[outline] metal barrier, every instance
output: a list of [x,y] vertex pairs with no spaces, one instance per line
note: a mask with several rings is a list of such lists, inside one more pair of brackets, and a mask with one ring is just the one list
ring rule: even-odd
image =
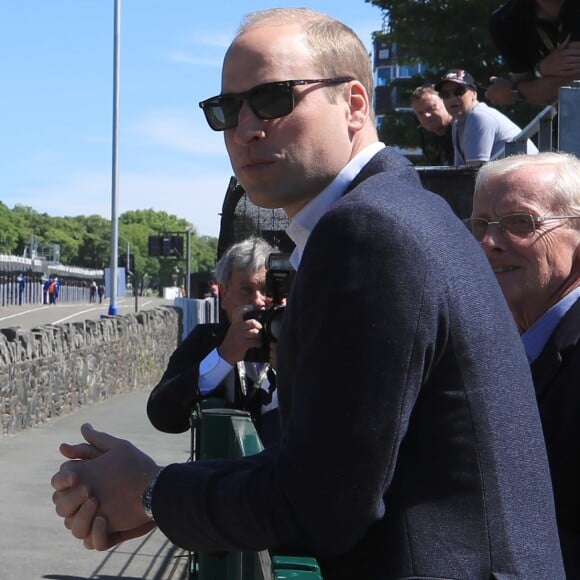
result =
[[[34,305],[49,304],[48,289],[45,283],[47,279],[42,274],[33,272],[25,272],[0,270],[0,307],[19,305]],[[60,278],[58,302],[68,303],[89,302],[89,283],[83,280]]]
[[[559,91],[559,97],[557,102],[544,108],[512,141],[505,144],[504,148],[491,158],[493,160],[516,154],[526,153],[527,140],[538,135],[538,148],[541,152],[557,150],[574,154],[580,157],[580,81],[573,81],[570,87],[561,87]],[[558,142],[554,145],[553,140],[555,126],[553,125],[556,119],[558,123]]]
[[[322,580],[321,571],[315,559],[303,557],[271,554],[268,550],[258,552],[233,552],[221,557],[205,554],[190,554],[190,579],[203,580],[283,580],[287,579],[302,580]],[[249,414],[239,410],[210,407],[224,404],[217,400],[208,400],[203,403],[203,409],[199,406],[193,411],[191,419],[192,431],[192,442],[191,459],[239,458],[261,452],[263,447]]]
[[180,339],[184,340],[197,324],[211,323],[215,323],[219,322],[219,306],[217,298],[192,299],[179,297],[174,298],[174,307],[182,310],[182,322],[181,335]]

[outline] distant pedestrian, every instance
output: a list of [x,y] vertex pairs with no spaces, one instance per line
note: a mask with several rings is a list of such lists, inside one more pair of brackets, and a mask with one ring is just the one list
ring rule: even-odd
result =
[[51,284],[51,280],[50,278],[46,278],[43,283],[43,304],[47,304],[49,303],[48,299],[49,293],[49,288]]
[[49,304],[56,305],[58,298],[59,293],[60,283],[56,276],[49,284],[48,288],[48,292]]
[[102,304],[103,298],[105,294],[105,288],[103,284],[101,283],[100,283],[97,288],[97,292],[99,300],[99,304]]
[[89,295],[89,302],[92,303],[96,302],[97,289],[97,285],[95,281],[93,280],[90,286]]
[[26,280],[23,274],[20,274],[17,279],[18,285],[18,304],[22,306],[23,300],[23,295],[25,287],[25,284]]

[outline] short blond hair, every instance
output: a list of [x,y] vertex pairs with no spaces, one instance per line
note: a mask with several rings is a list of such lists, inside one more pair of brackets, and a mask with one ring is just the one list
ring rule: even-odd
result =
[[[239,27],[236,38],[251,30],[265,25],[272,26],[279,26],[291,24],[297,24],[304,30],[312,51],[313,63],[319,67],[321,76],[328,77],[349,76],[359,81],[364,87],[372,103],[374,92],[374,83],[370,57],[362,41],[353,30],[343,23],[323,13],[307,8],[275,8],[247,14]],[[335,87],[327,87],[329,91]]]

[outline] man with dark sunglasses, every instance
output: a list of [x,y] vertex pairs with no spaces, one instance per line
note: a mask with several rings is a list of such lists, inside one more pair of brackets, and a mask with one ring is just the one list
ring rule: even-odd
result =
[[282,436],[281,446],[244,459],[160,466],[132,446],[86,425],[82,431],[89,445],[61,446],[66,457],[86,460],[66,462],[52,480],[57,513],[66,518],[66,525],[89,546],[103,549],[157,525],[175,544],[197,551],[257,550],[267,548],[316,556],[325,580],[408,578],[489,578],[563,579],[545,450],[527,362],[503,297],[476,242],[443,199],[423,189],[415,168],[393,149],[379,142],[372,110],[373,79],[366,48],[348,26],[309,9],[276,9],[250,15],[228,49],[223,65],[221,94],[201,104],[213,129],[222,130],[234,172],[253,203],[267,208],[283,207],[291,221],[288,232],[297,245],[291,259],[297,270],[278,343],[277,364]]
[[513,156],[489,164],[480,170],[476,179],[472,217],[468,222],[487,257],[500,285],[518,327],[530,363],[545,436],[553,484],[558,525],[567,578],[580,579],[580,392],[578,380],[580,373],[580,160],[572,155],[556,153],[542,153],[537,156]]
[[[447,72],[435,86],[453,120],[452,135],[455,151],[454,166],[470,165],[478,166],[488,161],[495,155],[500,152],[506,143],[514,139],[522,130],[505,115],[483,103],[478,101],[477,88],[474,78],[465,70],[455,69]],[[527,154],[533,154],[539,151],[529,139],[527,145]]]

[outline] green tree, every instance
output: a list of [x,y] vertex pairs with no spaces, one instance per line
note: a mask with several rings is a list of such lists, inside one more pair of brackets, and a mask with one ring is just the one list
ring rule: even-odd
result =
[[[186,220],[162,211],[148,210],[130,210],[119,217],[119,255],[127,254],[127,247],[135,262],[135,272],[149,280],[158,280],[160,286],[172,285],[175,269],[179,271],[179,283],[183,284],[186,267],[186,233],[191,231],[191,272],[212,270],[215,265],[217,253],[217,238],[197,235],[195,228]],[[45,213],[40,213],[28,206],[17,205],[11,210],[0,201],[0,253],[23,254],[25,247],[35,244],[42,246],[59,244],[62,264],[98,269],[107,268],[110,264],[111,234],[111,221],[97,215],[68,217],[52,217]],[[148,256],[148,237],[166,233],[183,235],[184,241],[184,254],[178,258],[161,259]]]
[[78,251],[78,262],[80,266],[87,268],[101,269],[109,266],[110,262],[111,232],[111,222],[99,215],[92,215],[87,217],[81,216],[77,218],[82,224],[85,234]]
[[[120,216],[120,252],[125,254],[128,243],[135,260],[135,268],[137,272],[159,282],[159,287],[173,285],[173,279],[175,274],[178,284],[185,284],[185,274],[187,270],[186,260],[187,256],[186,245],[187,231],[191,231],[191,257],[190,272],[211,271],[215,265],[217,254],[217,238],[206,236],[198,236],[193,225],[186,220],[162,211],[149,210],[134,210],[126,212]],[[148,257],[148,243],[149,237],[164,234],[182,235],[184,243],[184,250],[183,255],[177,258],[166,258]]]
[[22,229],[23,229],[23,222],[21,218],[12,211],[2,202],[0,202],[0,253],[5,254],[10,254],[17,253],[17,250]]

